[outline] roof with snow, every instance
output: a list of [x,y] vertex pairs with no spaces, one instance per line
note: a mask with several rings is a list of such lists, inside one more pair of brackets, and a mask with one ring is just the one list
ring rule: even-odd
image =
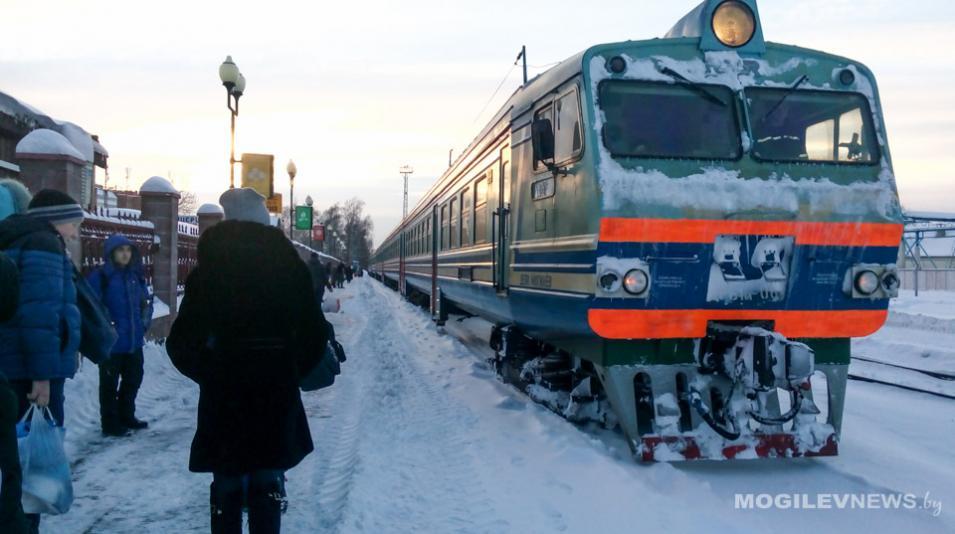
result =
[[140,189],[140,193],[159,193],[179,195],[179,191],[174,187],[170,181],[160,176],[153,176],[143,183]]
[[205,203],[200,206],[197,211],[197,215],[208,214],[224,214],[223,208],[217,204],[209,203]]
[[59,131],[80,153],[85,161],[90,162],[94,162],[94,144],[91,136],[83,129],[75,124],[68,122],[61,122],[59,125]]
[[48,129],[37,129],[26,135],[16,146],[16,152],[18,156],[22,154],[40,154],[66,156],[83,161],[88,161],[84,156],[68,139],[58,132]]
[[19,120],[33,123],[32,127],[47,128],[55,128],[56,124],[53,119],[28,104],[0,91],[0,112]]
[[333,261],[339,263],[343,263],[342,260],[332,256],[296,241],[292,241],[293,245],[310,253],[315,253],[323,260],[328,260]]

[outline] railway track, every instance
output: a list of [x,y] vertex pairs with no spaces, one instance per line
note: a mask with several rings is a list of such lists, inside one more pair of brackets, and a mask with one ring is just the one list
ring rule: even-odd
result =
[[[910,385],[903,384],[869,376],[865,376],[850,372],[847,377],[852,380],[883,385],[943,398],[955,400],[955,395],[943,392],[925,389]],[[940,381],[955,381],[955,374],[926,370],[882,361],[870,358],[859,356],[852,356],[853,360],[864,362],[894,369],[898,369],[927,376]]]

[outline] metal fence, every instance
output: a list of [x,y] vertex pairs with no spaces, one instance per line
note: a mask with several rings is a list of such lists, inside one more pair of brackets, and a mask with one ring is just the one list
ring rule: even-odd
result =
[[87,213],[80,229],[82,258],[80,264],[82,275],[87,276],[92,270],[104,264],[104,249],[105,241],[114,234],[121,234],[127,237],[139,251],[143,260],[145,276],[147,284],[152,285],[153,262],[152,257],[154,238],[154,231],[152,223],[142,220],[136,216],[125,215],[119,216],[111,216],[102,211],[94,213]]
[[914,269],[900,269],[901,285],[903,289],[922,291],[922,290],[955,291],[955,269],[931,269],[923,268],[918,270]]

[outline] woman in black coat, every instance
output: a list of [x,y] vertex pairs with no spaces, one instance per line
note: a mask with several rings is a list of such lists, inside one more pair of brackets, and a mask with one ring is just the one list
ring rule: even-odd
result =
[[[314,298],[309,270],[280,229],[247,220],[227,220],[206,230],[198,243],[198,265],[189,275],[181,308],[167,340],[167,352],[177,369],[200,385],[197,429],[191,449],[190,471],[214,473],[212,496],[212,532],[240,532],[243,485],[248,487],[250,532],[279,532],[283,472],[297,465],[313,448],[306,416],[300,397],[299,382],[319,361],[327,342],[327,326]],[[220,200],[229,219],[230,207],[225,195]]]

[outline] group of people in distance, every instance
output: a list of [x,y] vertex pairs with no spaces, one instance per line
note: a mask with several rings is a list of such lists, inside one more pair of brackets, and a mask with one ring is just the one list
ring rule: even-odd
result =
[[[210,522],[213,533],[241,533],[243,508],[248,510],[251,533],[279,533],[285,501],[285,473],[314,449],[298,384],[317,367],[324,354],[331,330],[323,315],[313,266],[302,261],[286,236],[271,224],[262,196],[250,189],[231,189],[220,197],[226,219],[203,233],[198,243],[198,263],[186,280],[183,301],[166,343],[166,351],[176,369],[199,385],[198,421],[189,463],[190,471],[212,473]],[[78,239],[84,211],[76,201],[61,191],[43,190],[33,196],[16,180],[1,180],[0,185],[0,501],[0,533],[39,533],[40,514],[25,514],[21,502],[21,475],[17,443],[17,423],[32,406],[48,408],[55,426],[64,426],[64,382],[77,372],[82,337],[87,330],[77,288],[85,283],[107,312],[116,336],[109,357],[99,361],[101,427],[105,437],[126,437],[149,424],[136,416],[135,400],[144,375],[144,339],[154,312],[138,248],[122,234],[105,240],[103,263],[83,281],[70,258],[68,244]],[[333,284],[326,275],[321,290]]]

